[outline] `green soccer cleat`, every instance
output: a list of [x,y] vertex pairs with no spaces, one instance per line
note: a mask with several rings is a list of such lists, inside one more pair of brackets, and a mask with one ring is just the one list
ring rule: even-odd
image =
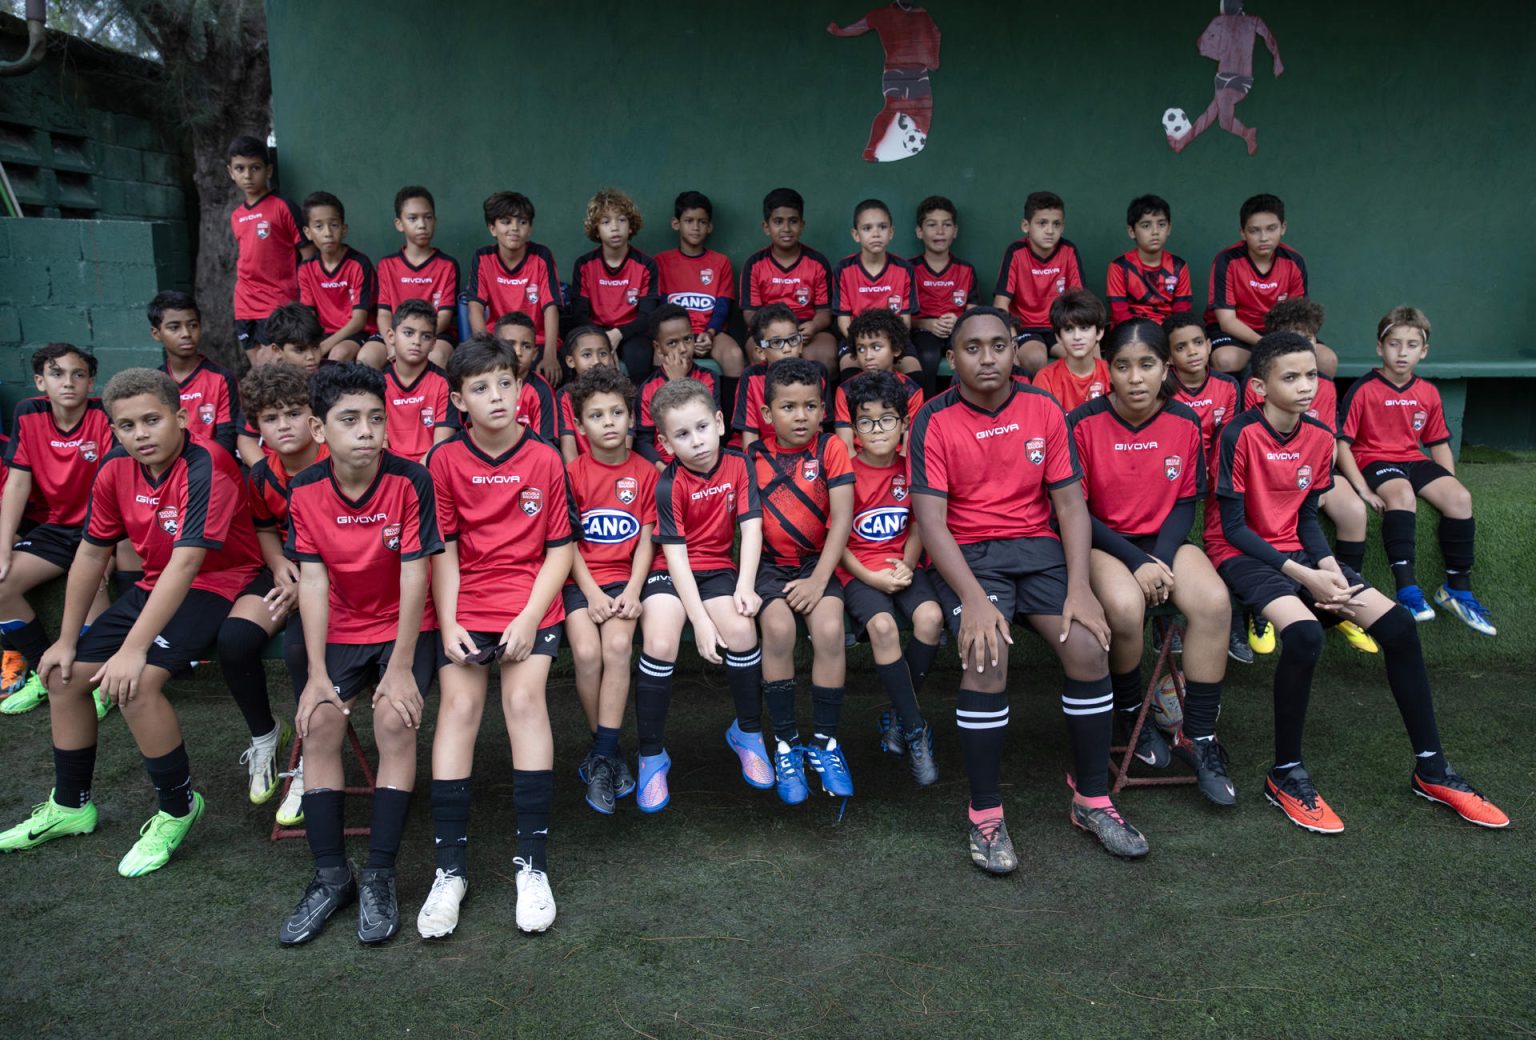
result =
[[163,811],[157,812],[141,829],[140,838],[118,864],[118,873],[124,877],[137,877],[155,871],[168,863],[171,855],[179,846],[192,826],[203,814],[205,803],[201,794],[193,792],[191,810],[185,817],[174,817]]
[[33,671],[19,690],[0,701],[0,713],[8,715],[18,715],[33,710],[46,700],[48,695],[47,689],[39,675]]
[[95,804],[90,802],[80,808],[70,808],[56,804],[51,790],[49,798],[34,807],[29,819],[0,833],[0,852],[12,852],[30,849],[59,837],[89,834],[96,829],[98,816]]
[[92,690],[92,696],[98,722],[103,721],[112,709],[113,703],[111,699],[100,687]]

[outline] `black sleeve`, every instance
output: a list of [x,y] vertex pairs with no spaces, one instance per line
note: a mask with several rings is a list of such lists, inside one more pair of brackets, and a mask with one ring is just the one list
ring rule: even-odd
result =
[[1324,559],[1334,556],[1334,551],[1328,543],[1318,520],[1318,515],[1321,492],[1313,492],[1307,496],[1299,512],[1297,532],[1302,545],[1315,566]]
[[650,317],[660,302],[659,296],[647,295],[638,299],[636,316],[633,320],[618,328],[622,339],[628,339],[632,337],[648,333]]
[[634,452],[652,464],[662,461],[656,447],[656,439],[654,430],[641,427],[637,427],[634,432]]
[[1134,545],[1122,535],[1112,530],[1097,517],[1090,514],[1092,530],[1092,547],[1108,553],[1117,559],[1133,572],[1139,567],[1153,561],[1151,557]]
[[1287,561],[1286,557],[1255,533],[1247,524],[1244,497],[1241,493],[1231,493],[1219,496],[1223,534],[1231,545],[1243,553],[1279,571]]
[[1178,501],[1164,521],[1155,539],[1153,555],[1171,568],[1173,564],[1173,558],[1181,544],[1186,540],[1193,525],[1195,508],[1194,500]]

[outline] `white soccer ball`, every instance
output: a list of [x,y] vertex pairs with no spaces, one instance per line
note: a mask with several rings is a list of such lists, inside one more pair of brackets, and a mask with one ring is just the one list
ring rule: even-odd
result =
[[926,143],[926,134],[911,117],[904,113],[898,113],[895,119],[891,120],[885,133],[875,149],[875,159],[880,162],[892,162],[907,158],[923,150]]
[[1164,732],[1171,733],[1178,729],[1183,720],[1182,709],[1172,676],[1165,676],[1155,694],[1150,711],[1154,723]]
[[1180,108],[1168,108],[1162,116],[1162,124],[1168,137],[1176,139],[1182,137],[1192,128],[1185,111]]

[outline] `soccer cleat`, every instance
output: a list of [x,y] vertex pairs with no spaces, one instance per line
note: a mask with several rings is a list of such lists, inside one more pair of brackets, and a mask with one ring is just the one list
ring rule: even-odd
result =
[[914,780],[918,786],[929,786],[938,781],[938,772],[933,753],[933,738],[931,726],[925,724],[913,733],[904,733],[904,740],[908,755],[909,766]]
[[[1156,769],[1165,769],[1171,760],[1167,739],[1149,717],[1143,721],[1135,742],[1134,755],[1136,759]],[[1134,713],[1115,711],[1116,745],[1123,747],[1129,742],[1130,731],[1133,725]]]
[[588,781],[585,800],[592,809],[604,815],[612,815],[615,810],[615,781],[616,761],[604,756],[595,756],[590,762],[587,768]]
[[1474,630],[1488,636],[1497,636],[1497,630],[1493,624],[1487,610],[1470,590],[1458,590],[1442,585],[1435,595],[1435,603]]
[[738,721],[734,720],[726,732],[727,745],[739,758],[742,777],[752,787],[765,790],[775,786],[775,771],[770,762],[762,733],[745,733],[740,729]]
[[30,673],[24,655],[14,650],[5,650],[0,658],[0,697],[8,696],[21,688]]
[[1411,614],[1416,622],[1426,622],[1434,620],[1436,615],[1433,609],[1426,601],[1421,589],[1416,585],[1408,585],[1397,590],[1396,597],[1397,602]]
[[1257,655],[1267,655],[1273,653],[1276,647],[1276,640],[1274,628],[1267,620],[1261,617],[1250,617],[1248,623],[1248,643],[1253,652]]
[[894,710],[889,710],[881,713],[877,723],[880,739],[880,750],[885,753],[895,755],[904,755],[906,750],[906,744],[902,737],[898,716]]
[[304,789],[303,759],[301,755],[292,771],[280,774],[280,776],[291,778],[291,783],[276,813],[276,822],[278,826],[287,828],[298,827],[304,822],[303,796]]
[[1252,665],[1256,659],[1252,649],[1249,645],[1245,633],[1241,631],[1235,631],[1230,635],[1228,656],[1237,663]]
[[28,819],[0,833],[0,854],[30,849],[56,838],[89,834],[97,828],[98,815],[95,803],[89,802],[77,809],[58,805],[53,799],[53,791],[49,797],[34,807]]
[[1409,787],[1413,793],[1428,800],[1448,806],[1464,819],[1478,826],[1494,829],[1506,828],[1511,821],[1504,813],[1451,768],[1447,766],[1445,777],[1434,780],[1427,780],[1415,770]]
[[256,805],[265,804],[276,792],[280,782],[280,775],[277,764],[283,750],[292,736],[292,729],[285,723],[281,723],[274,741],[270,745],[254,738],[240,758],[240,762],[248,767],[248,796],[251,803]]
[[1368,654],[1379,654],[1379,646],[1373,638],[1356,624],[1347,620],[1339,623],[1335,628],[1345,639],[1350,646],[1356,650]]
[[358,940],[366,946],[386,942],[399,932],[400,922],[394,870],[382,868],[365,868],[359,874],[357,882],[358,908]]
[[548,929],[556,918],[556,906],[546,871],[534,869],[529,862],[520,858],[514,858],[513,862],[518,868],[515,877],[517,896],[515,919],[518,928],[525,933],[539,933]]
[[1190,740],[1181,729],[1174,732],[1170,751],[1195,772],[1199,789],[1212,802],[1223,807],[1236,805],[1235,789],[1230,777],[1227,751],[1214,736],[1207,740]]
[[581,782],[585,784],[590,782],[591,769],[598,757],[594,747],[590,746],[578,768],[578,777]]
[[615,797],[621,799],[635,792],[637,784],[622,752],[613,760],[615,764]]
[[1279,784],[1275,782],[1272,771],[1266,774],[1264,793],[1267,800],[1285,813],[1295,825],[1316,833],[1327,834],[1341,833],[1344,828],[1343,823],[1320,796],[1305,769],[1299,765],[1291,768]]
[[0,713],[8,715],[18,715],[33,710],[48,698],[48,691],[40,676],[33,672],[19,689],[0,702]]
[[113,703],[109,695],[105,694],[100,688],[92,689],[92,697],[98,722],[103,721],[112,709]]
[[280,927],[279,940],[282,945],[292,946],[302,944],[317,936],[334,913],[348,905],[357,896],[357,887],[350,866],[317,869],[303,896],[293,911]]
[[205,803],[201,793],[193,792],[190,810],[185,816],[175,817],[163,811],[158,812],[142,826],[139,839],[118,864],[118,873],[124,877],[139,877],[165,866],[171,855],[179,846],[192,826],[204,813]]
[[670,796],[667,777],[672,761],[664,749],[660,754],[653,756],[640,756],[638,761],[639,771],[637,806],[642,812],[651,813],[659,812],[669,804]]
[[419,934],[424,938],[443,938],[453,933],[460,917],[460,907],[467,894],[468,880],[463,876],[446,872],[440,868],[436,870],[432,887],[418,915],[417,926]]
[[969,851],[974,864],[985,872],[997,875],[1007,875],[1018,868],[1018,859],[1003,819],[999,818],[980,824],[971,823],[969,834]]
[[803,773],[803,763],[800,749],[789,745],[783,741],[778,741],[776,745],[776,753],[774,761],[777,791],[782,801],[790,805],[801,804],[808,796],[808,786]]
[[854,790],[845,755],[835,739],[829,739],[827,748],[813,744],[803,749],[804,758],[816,775],[825,793],[834,797],[848,798],[853,796]]
[[1087,807],[1073,800],[1070,804],[1069,820],[1074,826],[1093,835],[1107,851],[1114,855],[1126,858],[1138,858],[1146,856],[1149,850],[1148,842],[1143,834],[1124,820],[1113,805],[1106,807]]

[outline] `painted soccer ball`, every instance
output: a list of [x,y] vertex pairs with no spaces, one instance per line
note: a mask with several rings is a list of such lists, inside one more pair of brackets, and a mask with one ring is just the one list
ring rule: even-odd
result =
[[905,113],[899,113],[890,122],[885,133],[875,148],[875,159],[880,162],[897,161],[914,155],[923,150],[926,143],[926,134],[910,116]]
[[1170,138],[1180,138],[1192,128],[1185,111],[1180,108],[1168,108],[1162,116],[1162,122],[1166,135]]
[[1182,710],[1172,676],[1165,676],[1155,694],[1150,713],[1155,724],[1163,731],[1171,733],[1179,728],[1183,720]]

